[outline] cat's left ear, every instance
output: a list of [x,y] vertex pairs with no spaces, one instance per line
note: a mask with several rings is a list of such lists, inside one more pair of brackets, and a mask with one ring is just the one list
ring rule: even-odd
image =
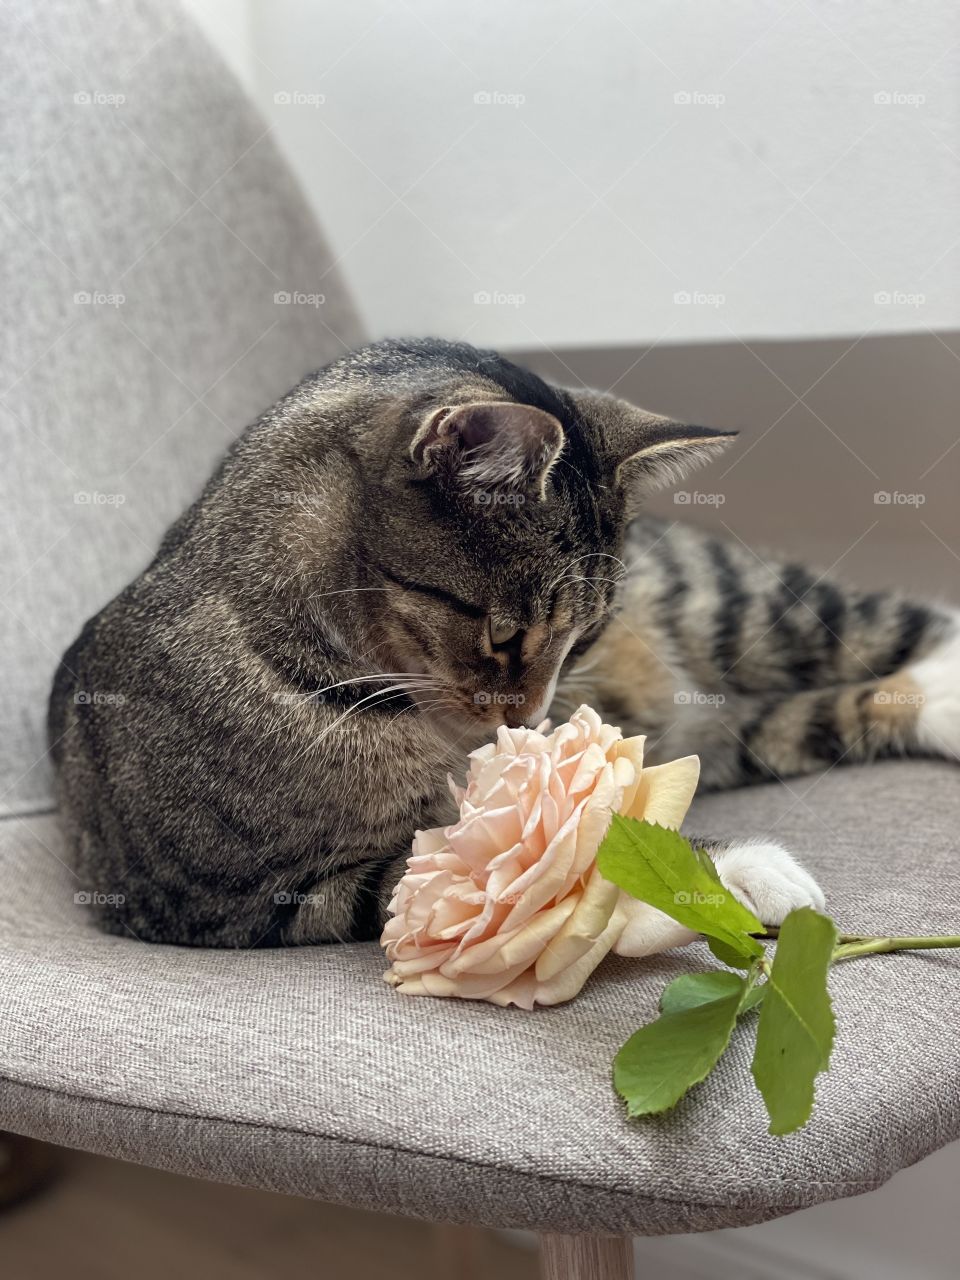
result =
[[600,422],[608,456],[608,464],[613,471],[616,484],[625,490],[628,517],[632,516],[648,493],[676,482],[692,470],[711,461],[732,443],[739,432],[693,425],[658,415],[609,396],[589,395],[587,406],[593,407],[593,417]]

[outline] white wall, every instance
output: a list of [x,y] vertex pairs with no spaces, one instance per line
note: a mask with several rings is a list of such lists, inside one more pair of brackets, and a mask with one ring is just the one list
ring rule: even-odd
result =
[[709,338],[838,335],[960,325],[960,11],[947,0],[643,0],[220,0],[188,0],[265,111],[322,219],[373,333],[431,332],[511,346],[629,343]]

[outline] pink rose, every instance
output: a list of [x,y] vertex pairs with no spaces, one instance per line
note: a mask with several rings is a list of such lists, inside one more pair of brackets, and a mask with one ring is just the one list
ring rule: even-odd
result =
[[697,756],[643,769],[643,737],[624,739],[619,729],[604,724],[593,709],[584,706],[548,735],[538,730],[499,728],[497,741],[472,752],[466,789],[452,788],[460,807],[460,819],[449,827],[416,832],[407,870],[396,889],[381,941],[392,964],[384,978],[404,993],[484,999],[503,1005],[557,1004],[573,997],[609,950],[639,956],[689,940],[693,935],[650,907],[629,898],[598,873],[595,856],[615,812],[678,828],[692,799],[700,773]]

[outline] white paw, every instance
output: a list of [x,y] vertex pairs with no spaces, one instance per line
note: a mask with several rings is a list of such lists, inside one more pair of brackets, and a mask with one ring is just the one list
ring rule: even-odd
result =
[[960,760],[960,614],[957,614],[958,625],[948,639],[925,657],[906,669],[906,674],[912,677],[918,687],[921,700],[916,731],[918,743],[924,750]]
[[713,856],[721,881],[741,901],[766,925],[779,925],[792,910],[806,906],[822,911],[825,904],[824,894],[815,880],[785,848],[773,842],[758,840],[740,842]]

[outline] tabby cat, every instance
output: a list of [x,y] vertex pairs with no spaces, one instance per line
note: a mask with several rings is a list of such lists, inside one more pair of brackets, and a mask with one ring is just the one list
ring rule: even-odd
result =
[[[670,421],[598,392],[560,390],[494,353],[457,343],[427,340],[374,343],[307,378],[241,436],[193,506],[170,528],[149,568],[87,624],[61,661],[48,715],[65,823],[83,887],[104,896],[102,927],[146,940],[215,947],[273,946],[376,937],[415,830],[451,820],[446,772],[462,773],[466,752],[508,726],[563,718],[584,701],[629,733],[645,732],[652,759],[700,753],[706,786],[726,787],[900,753],[960,755],[960,644],[953,614],[881,593],[850,593],[794,564],[768,564],[743,545],[641,515],[643,496],[729,445],[732,435]],[[817,884],[777,844],[707,843],[728,885],[773,924],[795,905],[823,903]]]

